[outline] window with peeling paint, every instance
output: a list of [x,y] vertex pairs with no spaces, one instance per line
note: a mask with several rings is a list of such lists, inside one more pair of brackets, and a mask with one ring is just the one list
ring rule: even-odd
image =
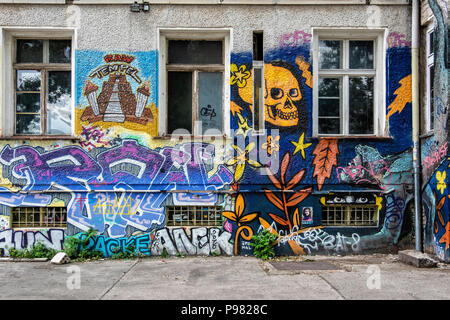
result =
[[182,129],[194,135],[211,135],[223,133],[223,104],[224,70],[223,41],[189,40],[168,40],[167,78],[167,100],[168,110],[167,123],[168,133],[172,134],[176,129]]
[[65,39],[53,40],[49,39],[15,39],[15,57],[13,65],[15,81],[15,135],[70,135],[72,129],[71,125],[72,103],[71,80],[71,39]]

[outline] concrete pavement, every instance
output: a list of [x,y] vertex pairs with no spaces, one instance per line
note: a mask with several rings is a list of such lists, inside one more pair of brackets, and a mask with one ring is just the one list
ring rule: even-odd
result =
[[[49,262],[0,262],[0,299],[66,299],[109,300],[114,299],[183,300],[307,300],[328,299],[332,300],[373,299],[408,299],[450,299],[450,265],[439,264],[437,268],[421,269],[400,263],[396,255],[373,254],[375,255],[332,257],[328,256],[289,257],[278,258],[279,265],[259,260],[254,257],[173,257],[167,258],[155,257],[132,260],[106,260],[54,265]],[[334,266],[334,270],[322,270],[328,264]]]

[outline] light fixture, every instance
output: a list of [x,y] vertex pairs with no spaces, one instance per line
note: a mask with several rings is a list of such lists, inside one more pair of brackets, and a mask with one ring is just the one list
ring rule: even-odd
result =
[[151,11],[150,10],[150,6],[149,2],[143,2],[142,5],[142,11],[147,12]]
[[149,12],[150,10],[150,6],[149,2],[145,2],[143,1],[140,5],[136,0],[134,3],[130,5],[130,8],[131,12],[138,12],[142,11],[145,12]]
[[140,12],[140,6],[137,2],[133,2],[135,3],[131,4],[130,8],[131,10],[131,12]]

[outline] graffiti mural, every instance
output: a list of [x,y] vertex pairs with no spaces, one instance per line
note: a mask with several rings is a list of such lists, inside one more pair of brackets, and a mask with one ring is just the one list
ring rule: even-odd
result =
[[[161,74],[159,70],[160,53],[156,50],[131,52],[76,50],[74,133],[78,139],[48,143],[9,141],[0,146],[1,182],[0,205],[6,207],[24,206],[45,207],[59,200],[67,209],[67,230],[32,231],[9,230],[9,216],[2,211],[0,226],[3,230],[0,242],[3,254],[7,254],[6,245],[25,248],[39,239],[59,249],[65,236],[82,238],[84,232],[94,227],[99,233],[88,241],[88,249],[101,251],[106,258],[120,252],[148,255],[252,255],[252,237],[265,229],[278,236],[276,252],[280,255],[355,253],[397,245],[400,240],[408,207],[412,198],[411,79],[411,49],[408,37],[393,30],[387,32],[385,105],[381,113],[385,118],[379,124],[390,136],[345,137],[339,136],[318,137],[313,135],[313,78],[310,30],[287,30],[276,37],[277,46],[265,49],[260,88],[261,106],[256,102],[253,54],[249,52],[232,52],[229,60],[229,115],[219,115],[216,109],[206,104],[197,109],[199,116],[212,120],[219,118],[227,119],[231,134],[219,142],[213,138],[187,137],[189,141],[159,137],[159,108]],[[448,220],[442,213],[448,206],[448,172],[440,168],[431,182],[430,215],[436,245],[444,250],[448,244]],[[166,206],[213,206],[222,208],[222,225],[214,226],[171,227],[166,218]],[[358,205],[370,205],[376,211],[370,224],[357,226],[342,218],[342,225],[326,223],[327,206],[343,206],[344,199],[349,212]],[[422,164],[431,170],[444,161],[448,146],[441,144],[429,153]]]
[[161,255],[164,250],[167,254],[174,255],[205,255],[220,254],[233,255],[233,246],[230,242],[231,236],[230,232],[214,227],[201,227],[197,228],[190,228],[190,237],[184,228],[164,228],[156,231],[154,239],[151,248],[151,254],[156,255]]
[[[98,251],[102,253],[104,257],[111,257],[116,254],[121,253],[131,253],[143,255],[150,255],[151,242],[154,236],[149,233],[135,236],[114,238],[109,238],[102,235],[92,236],[84,247],[84,249],[89,250],[94,250]],[[80,233],[72,236],[82,240],[84,239],[83,233]]]
[[157,52],[132,52],[134,53],[87,51],[81,50],[76,52],[79,63],[76,76],[77,92],[76,100],[78,105],[76,109],[76,118],[80,120],[76,124],[76,133],[82,136],[92,136],[102,138],[100,133],[86,131],[85,127],[92,128],[99,127],[94,130],[112,128],[121,133],[124,128],[148,133],[153,136],[157,135],[158,112],[157,105]]
[[[5,146],[0,154],[0,161],[3,165],[3,176],[24,190],[43,191],[55,188],[71,192],[71,198],[68,202],[68,222],[81,230],[87,230],[90,226],[102,233],[106,231],[110,237],[120,237],[125,235],[129,225],[143,232],[164,224],[165,217],[163,203],[170,193],[154,192],[152,190],[181,190],[202,191],[207,190],[211,192],[196,196],[195,202],[215,203],[218,195],[213,193],[231,182],[233,177],[230,171],[223,165],[219,165],[215,173],[207,175],[213,168],[214,146],[202,143],[184,144],[176,148],[166,147],[156,150],[141,146],[135,140],[124,140],[120,146],[106,149],[99,153],[97,148],[95,157],[81,148],[72,146],[46,152],[26,146],[15,147]],[[48,205],[53,197],[48,194],[14,194],[2,193],[0,203],[6,205]],[[175,202],[182,203],[192,202],[185,193],[175,194]],[[95,189],[97,193],[88,193]]]
[[9,256],[9,249],[13,248],[17,250],[30,249],[35,243],[39,242],[49,248],[57,250],[62,250],[63,246],[64,238],[65,233],[63,229],[51,229],[43,231],[20,231],[22,230],[15,231],[12,229],[9,229],[0,231],[0,256]]

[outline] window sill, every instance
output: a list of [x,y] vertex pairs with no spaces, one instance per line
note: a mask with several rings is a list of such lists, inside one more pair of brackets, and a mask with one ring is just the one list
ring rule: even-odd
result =
[[56,136],[12,136],[0,137],[0,140],[69,140],[76,141],[80,140],[80,138],[75,136],[58,136],[54,135]]
[[424,139],[432,137],[435,134],[434,131],[431,131],[427,132],[419,136],[420,139]]
[[362,140],[360,139],[367,140],[391,140],[395,139],[391,136],[344,136],[340,135],[332,136],[322,136],[318,135],[320,136],[312,136],[308,138],[313,139],[330,139],[349,140],[353,140],[357,139]]
[[170,135],[156,136],[152,137],[152,139],[159,140],[178,140],[182,141],[185,139],[193,139],[191,140],[198,139],[204,140],[215,139],[228,139],[232,138],[224,134],[225,135],[217,135],[209,136],[211,135],[206,136],[186,135]]

